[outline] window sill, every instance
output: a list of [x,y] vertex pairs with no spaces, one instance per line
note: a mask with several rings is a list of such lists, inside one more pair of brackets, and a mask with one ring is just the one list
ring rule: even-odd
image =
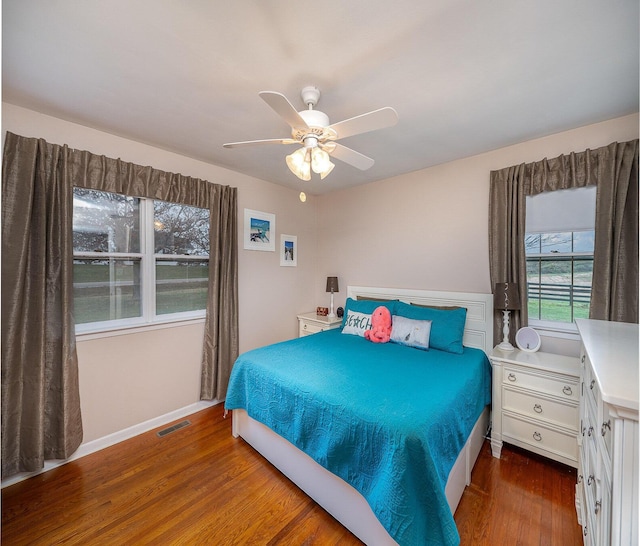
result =
[[580,337],[575,323],[557,323],[533,320],[529,320],[529,326],[537,331],[541,336],[565,339],[579,341]]
[[102,328],[97,331],[76,332],[76,341],[86,341],[103,338],[140,333],[149,331],[179,327],[196,324],[202,324],[205,320],[205,316],[200,317],[196,317],[180,319],[174,319],[163,322],[158,322],[133,325],[114,326],[106,329]]

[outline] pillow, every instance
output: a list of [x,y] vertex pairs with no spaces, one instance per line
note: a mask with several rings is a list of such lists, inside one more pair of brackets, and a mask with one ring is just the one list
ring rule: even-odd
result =
[[349,310],[344,317],[344,325],[342,331],[343,334],[349,334],[364,337],[364,331],[371,329],[371,314],[363,313]]
[[432,305],[420,304],[412,302],[411,301],[410,305],[423,308],[437,309],[446,310],[454,310],[459,309],[462,307],[456,306],[442,306]]
[[403,345],[424,350],[429,350],[429,340],[432,320],[421,320],[411,319],[397,315],[392,316],[392,328],[390,341]]
[[356,300],[348,297],[345,304],[342,326],[345,327],[348,311],[352,311],[371,315],[376,308],[382,305],[388,308],[392,316],[395,313],[395,306],[398,300],[388,300],[384,301],[371,299],[362,299]]
[[464,328],[466,320],[466,308],[461,307],[456,309],[451,310],[435,309],[431,308],[414,306],[399,301],[396,305],[396,314],[408,318],[418,320],[432,320],[429,342],[429,347],[456,354],[463,354],[463,346],[462,341],[464,333]]

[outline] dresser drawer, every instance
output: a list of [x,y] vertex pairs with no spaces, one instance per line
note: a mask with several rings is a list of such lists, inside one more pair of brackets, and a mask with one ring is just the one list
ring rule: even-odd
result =
[[583,452],[585,457],[584,461],[585,480],[588,475],[599,476],[599,470],[597,466],[599,458],[597,455],[599,450],[597,437],[598,431],[596,425],[595,417],[591,410],[588,408],[583,418]]
[[549,429],[539,423],[534,424],[520,419],[515,416],[503,414],[502,421],[502,435],[504,440],[508,442],[511,438],[527,445],[559,455],[573,461],[577,461],[578,447],[576,436]]
[[612,450],[614,433],[614,418],[611,414],[609,404],[601,404],[602,408],[602,411],[600,415],[598,435],[599,434],[602,440],[603,452],[603,456],[606,463],[611,467],[611,463],[613,452]]
[[308,335],[316,333],[323,331],[328,328],[321,325],[302,321],[299,326],[300,326],[299,332],[300,336]]
[[554,375],[545,374],[545,375],[527,372],[517,368],[513,368],[505,365],[503,372],[503,383],[506,385],[516,385],[521,388],[534,390],[562,398],[578,401],[579,397],[578,380],[573,378],[565,378]]
[[314,334],[325,331],[340,328],[343,319],[336,317],[325,317],[319,316],[314,312],[297,315],[298,321],[298,337]]
[[574,401],[569,401],[565,403],[536,395],[536,393],[516,391],[508,388],[503,388],[503,409],[522,414],[540,420],[556,424],[577,431],[578,425],[579,406]]
[[599,387],[595,378],[594,378],[590,368],[586,368],[584,376],[584,383],[585,399],[587,403],[591,404],[593,408],[597,408],[600,397]]

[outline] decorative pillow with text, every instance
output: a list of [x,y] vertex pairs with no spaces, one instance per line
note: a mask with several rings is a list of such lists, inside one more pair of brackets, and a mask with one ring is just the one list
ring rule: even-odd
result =
[[349,334],[364,337],[364,331],[371,329],[371,314],[364,313],[348,310],[344,320],[344,326],[342,330],[342,334]]

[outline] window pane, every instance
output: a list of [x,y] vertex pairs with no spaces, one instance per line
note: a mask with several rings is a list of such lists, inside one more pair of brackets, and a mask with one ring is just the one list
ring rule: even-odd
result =
[[541,303],[540,320],[568,322],[572,321],[570,297],[571,289],[571,259],[563,260],[542,260],[541,265],[541,288],[540,295]]
[[182,260],[156,260],[156,315],[205,309],[208,287],[208,278],[209,270],[208,261]]
[[593,265],[593,257],[575,259],[574,264],[574,277],[573,281],[574,287],[574,318],[589,318],[589,311],[592,285]]
[[526,233],[524,242],[525,246],[527,273],[527,294],[529,318],[535,320],[572,323],[576,318],[588,318],[592,284],[594,239],[594,230],[567,232]]
[[113,193],[78,188],[74,188],[73,209],[73,236],[74,252],[107,252],[140,253],[139,218],[139,199]]
[[541,237],[540,234],[528,234],[528,232],[525,236],[525,255],[534,254],[540,254],[540,241]]
[[527,270],[528,300],[528,312],[529,318],[536,319],[540,319],[540,275],[539,271],[540,263],[539,259],[534,258],[527,260],[526,264]]
[[76,324],[139,317],[142,311],[140,285],[140,260],[122,259],[113,259],[74,259],[74,311]]
[[572,232],[564,232],[562,233],[547,233],[541,234],[541,253],[545,254],[552,253],[572,253]]
[[588,252],[593,253],[594,249],[594,243],[595,231],[582,231],[573,233],[574,243],[574,252]]
[[154,245],[156,254],[174,254],[202,256],[209,256],[209,210],[201,208],[155,200],[154,205]]

